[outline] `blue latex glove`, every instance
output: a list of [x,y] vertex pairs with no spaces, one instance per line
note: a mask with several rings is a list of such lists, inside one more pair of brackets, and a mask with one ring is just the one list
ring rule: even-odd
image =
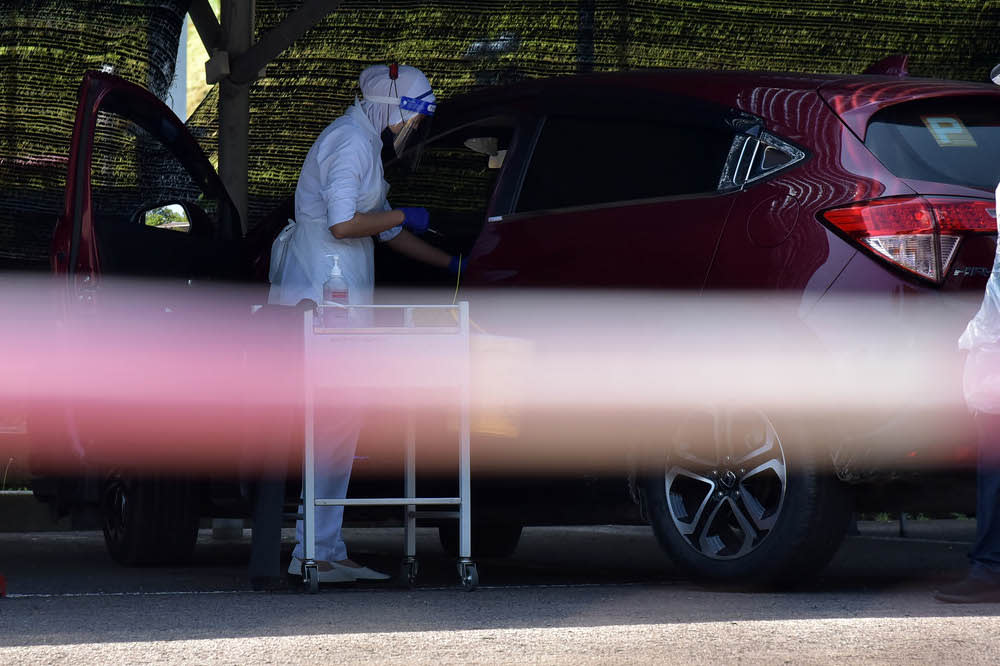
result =
[[450,261],[448,268],[449,272],[453,275],[458,275],[465,267],[465,263],[460,256],[453,256]]
[[404,216],[403,227],[420,236],[427,231],[429,224],[429,214],[426,208],[419,207],[402,207],[398,209],[403,212]]

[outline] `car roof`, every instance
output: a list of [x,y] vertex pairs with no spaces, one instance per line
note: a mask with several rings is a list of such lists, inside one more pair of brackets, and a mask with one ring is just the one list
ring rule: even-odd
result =
[[[440,109],[450,115],[503,106],[516,106],[547,98],[588,95],[596,97],[618,88],[694,97],[736,107],[743,92],[755,89],[777,89],[789,91],[829,91],[841,98],[844,110],[854,101],[864,105],[866,96],[883,99],[940,94],[959,94],[966,92],[1000,94],[1000,88],[989,84],[878,75],[835,75],[769,72],[677,69],[600,73],[527,80],[500,87],[493,87],[464,94],[443,101]],[[864,91],[862,96],[855,95],[855,91]]]
[[765,85],[771,82],[787,87],[814,89],[823,84],[841,78],[810,75],[787,75],[762,73],[676,69],[666,69],[572,75],[550,78],[532,79],[502,86],[487,88],[467,93],[446,100],[441,106],[466,109],[488,107],[542,97],[554,97],[567,94],[592,94],[598,97],[599,91],[611,88],[625,88],[681,94],[690,92],[695,86],[700,89],[707,85],[731,90],[749,85]]
[[821,95],[858,137],[864,140],[868,124],[873,115],[882,109],[900,102],[944,96],[968,96],[991,97],[1000,102],[1000,88],[994,84],[927,79],[871,77],[850,77],[826,84],[820,90]]

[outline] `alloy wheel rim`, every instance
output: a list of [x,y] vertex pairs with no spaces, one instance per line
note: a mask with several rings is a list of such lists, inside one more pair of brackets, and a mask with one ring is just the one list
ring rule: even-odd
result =
[[744,557],[761,546],[771,533],[782,511],[787,484],[787,464],[782,444],[772,423],[763,413],[756,411],[713,410],[704,414],[693,415],[676,429],[665,471],[665,490],[671,519],[688,546],[709,559],[724,560]]

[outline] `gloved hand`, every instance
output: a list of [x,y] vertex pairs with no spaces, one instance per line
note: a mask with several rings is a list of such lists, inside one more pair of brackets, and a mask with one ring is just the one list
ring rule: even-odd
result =
[[450,261],[448,268],[449,272],[453,275],[458,275],[461,271],[465,269],[465,263],[461,256],[453,256]]
[[427,231],[429,224],[429,214],[426,208],[418,207],[402,207],[398,209],[403,212],[404,216],[403,227],[420,236]]

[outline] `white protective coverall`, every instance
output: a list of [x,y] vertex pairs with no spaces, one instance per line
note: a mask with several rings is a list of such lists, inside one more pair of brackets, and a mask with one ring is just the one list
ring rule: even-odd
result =
[[[970,322],[959,340],[959,347],[969,351],[964,370],[963,383],[966,403],[970,410],[990,414],[1000,414],[1000,243],[998,249],[980,309]],[[996,192],[997,205],[1000,210],[1000,184]]]
[[[283,261],[271,288],[268,303],[295,305],[305,298],[321,304],[323,285],[333,264],[332,255],[337,255],[343,275],[349,286],[349,303],[354,304],[371,304],[373,300],[373,242],[370,237],[338,239],[331,233],[330,227],[349,221],[357,214],[390,210],[386,197],[388,189],[381,161],[382,131],[396,120],[400,110],[383,103],[356,100],[346,113],[325,128],[307,154],[295,191],[295,225]],[[315,426],[316,497],[345,498],[361,426],[361,414],[351,409],[342,409],[317,415]],[[348,559],[347,550],[341,536],[343,507],[316,507],[316,560],[332,562]],[[373,66],[361,73],[360,82],[363,96],[389,96],[391,86],[388,66]],[[400,66],[394,89],[401,95],[422,95],[431,89],[429,81],[418,69]],[[304,560],[302,521],[297,522],[298,543],[293,556]],[[390,240],[400,233],[401,226],[379,233],[380,241]]]

